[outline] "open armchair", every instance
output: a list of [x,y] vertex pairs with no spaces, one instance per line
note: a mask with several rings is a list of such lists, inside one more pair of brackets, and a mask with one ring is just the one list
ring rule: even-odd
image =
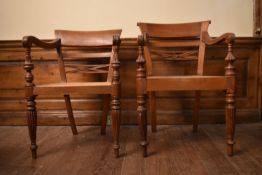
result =
[[[147,95],[149,95],[149,107],[152,131],[156,132],[156,100],[155,93],[159,91],[195,91],[195,100],[193,112],[193,131],[196,132],[199,120],[198,113],[199,113],[200,91],[219,90],[225,91],[226,98],[225,99],[226,105],[225,109],[227,145],[227,154],[231,156],[233,153],[234,135],[235,127],[235,92],[236,86],[234,62],[235,58],[232,53],[232,46],[235,37],[233,33],[226,33],[219,37],[215,38],[211,38],[208,33],[208,27],[211,21],[202,21],[192,23],[170,24],[137,23],[140,29],[142,34],[138,37],[139,53],[137,60],[137,74],[136,78],[137,90],[137,116],[142,138],[141,146],[143,147],[143,155],[147,157],[147,147],[148,143],[147,138],[147,110],[146,106],[147,102]],[[225,58],[225,75],[215,76],[204,75],[204,68],[205,50],[207,45],[218,44],[222,42],[226,43],[228,48],[227,54]],[[158,61],[186,61],[194,60],[198,63],[194,75],[159,75],[154,71]]]
[[[26,55],[24,67],[26,74],[25,78],[26,82],[25,87],[25,91],[27,110],[28,127],[31,143],[32,158],[37,158],[37,152],[36,133],[37,125],[37,114],[35,98],[39,95],[61,95],[65,100],[65,106],[67,110],[69,120],[73,134],[77,134],[77,130],[74,118],[70,99],[70,95],[75,93],[82,94],[102,94],[104,100],[103,109],[103,115],[101,121],[101,134],[105,133],[107,118],[107,113],[109,109],[110,95],[111,97],[112,125],[112,133],[114,140],[114,145],[115,155],[119,156],[119,141],[120,115],[120,75],[119,73],[120,63],[118,59],[118,53],[120,42],[121,29],[116,30],[94,31],[74,31],[56,30],[55,33],[57,39],[49,42],[44,42],[33,36],[25,36],[22,42],[23,46],[26,50]],[[31,50],[33,45],[46,49],[55,49],[58,56],[58,64],[61,81],[56,83],[36,85],[34,82],[34,76],[32,70],[34,69],[34,65],[32,61]],[[85,74],[99,75],[103,74],[106,80],[98,82],[72,82],[68,81],[67,74],[71,72]],[[63,52],[67,48],[80,49],[80,52],[76,52],[70,53],[70,51]],[[71,63],[73,59],[78,60],[80,64]]]

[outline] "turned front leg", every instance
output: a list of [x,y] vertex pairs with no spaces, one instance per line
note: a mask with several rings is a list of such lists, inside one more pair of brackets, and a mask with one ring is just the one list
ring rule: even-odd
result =
[[232,92],[228,91],[227,93],[226,91],[226,107],[225,111],[226,119],[226,132],[227,150],[227,154],[230,156],[234,155],[233,154],[234,139],[235,125],[235,96],[234,92]]
[[229,85],[227,89],[226,90],[226,100],[225,98],[226,104],[225,114],[226,116],[226,131],[227,149],[227,154],[230,156],[232,156],[234,151],[233,150],[234,142],[235,122],[235,115],[236,111],[235,104],[235,92],[236,86],[235,69],[234,64],[235,58],[232,52],[232,46],[233,38],[231,37],[229,37],[227,41],[228,43],[228,53],[225,59],[225,60],[227,63],[227,64],[225,68],[225,75],[227,78],[228,82],[227,84]]
[[120,77],[120,73],[119,71],[120,67],[120,63],[118,58],[118,54],[120,42],[120,40],[119,36],[114,36],[113,39],[113,55],[112,68],[113,72],[112,85],[111,99],[112,99],[111,103],[112,117],[112,131],[114,142],[114,147],[115,156],[118,157],[119,157],[119,148],[120,150],[119,141],[120,123],[121,117],[120,98],[121,90]]
[[32,73],[32,71],[34,68],[34,66],[31,61],[31,44],[28,44],[28,46],[26,42],[26,56],[25,61],[24,68],[26,72],[25,77],[26,82],[25,83],[25,89],[26,105],[27,113],[26,111],[28,127],[31,144],[30,148],[32,153],[32,158],[36,159],[37,155],[36,133],[37,125],[37,116],[35,98],[37,96],[33,95],[34,82],[33,84],[33,81],[34,77]]
[[112,98],[111,107],[112,113],[111,111],[112,115],[112,133],[114,141],[114,145],[113,147],[115,155],[115,157],[119,157],[119,148],[120,150],[119,141],[120,124],[120,102],[118,98],[119,97],[113,96]]
[[146,88],[146,74],[145,61],[143,53],[143,47],[145,43],[145,36],[143,35],[141,36],[139,36],[138,41],[139,48],[138,52],[139,54],[137,60],[136,59],[137,65],[136,83],[137,103],[137,119],[139,127],[142,140],[140,144],[141,144],[143,151],[143,156],[146,157],[147,155],[147,144],[148,146],[147,137],[147,118],[146,99],[146,93],[147,95]]
[[36,159],[37,157],[37,148],[36,139],[37,121],[37,114],[35,104],[36,106],[35,100],[35,96],[31,96],[26,98],[27,104],[27,121],[29,133],[31,144],[30,148],[32,153],[32,158]]
[[140,131],[141,137],[142,141],[141,139],[140,145],[142,146],[143,152],[143,156],[146,157],[147,155],[147,144],[148,146],[147,137],[147,117],[146,100],[146,95],[137,95],[137,119]]

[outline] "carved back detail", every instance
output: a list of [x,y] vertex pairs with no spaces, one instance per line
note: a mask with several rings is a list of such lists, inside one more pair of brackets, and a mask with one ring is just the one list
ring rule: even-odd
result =
[[60,74],[62,81],[66,82],[69,74],[79,73],[84,74],[104,74],[108,82],[112,80],[112,71],[110,67],[112,63],[113,57],[113,37],[116,36],[120,37],[121,30],[116,30],[94,31],[77,31],[55,30],[55,37],[61,39],[61,45],[62,47],[57,50],[59,58],[58,59]]
[[184,60],[186,61],[193,60],[197,60],[197,65],[196,74],[201,75],[203,74],[203,70],[205,51],[205,45],[202,41],[202,32],[207,31],[210,21],[203,21],[199,22],[190,23],[172,24],[165,24],[143,23],[138,23],[141,32],[144,36],[145,42],[144,49],[144,53],[146,61],[147,70],[147,74],[150,75],[154,74],[153,67],[157,61],[180,61]]

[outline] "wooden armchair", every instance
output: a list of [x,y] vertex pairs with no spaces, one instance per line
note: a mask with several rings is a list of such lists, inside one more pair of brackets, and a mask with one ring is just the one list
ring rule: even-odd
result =
[[[57,39],[49,42],[44,42],[33,36],[24,36],[22,43],[24,48],[26,48],[26,55],[24,67],[26,74],[25,78],[26,82],[25,87],[25,94],[26,98],[28,126],[31,143],[32,158],[37,158],[36,132],[37,128],[37,114],[35,98],[39,95],[60,95],[64,97],[69,120],[73,134],[76,136],[77,132],[70,99],[70,94],[100,94],[104,97],[103,112],[101,123],[101,134],[105,134],[107,115],[109,108],[110,96],[111,94],[112,126],[112,130],[114,141],[114,147],[116,158],[119,154],[119,140],[120,118],[120,77],[119,73],[120,63],[118,59],[118,53],[120,42],[120,38],[121,30],[93,31],[74,31],[56,30],[55,33]],[[58,56],[58,63],[61,81],[56,83],[36,85],[34,83],[34,76],[32,70],[34,69],[34,65],[32,61],[31,51],[32,45],[47,49],[56,49]],[[93,82],[72,82],[68,81],[67,74],[71,72],[85,74],[97,74],[106,79],[105,81]],[[70,52],[69,49],[80,49],[80,52]],[[79,62],[76,63],[71,61],[75,59]]]
[[[137,103],[138,121],[142,138],[143,155],[147,156],[147,111],[146,107],[147,101],[147,93],[149,96],[149,107],[152,131],[156,132],[156,101],[155,92],[160,91],[195,91],[195,102],[193,112],[193,131],[196,133],[199,119],[198,115],[200,98],[200,91],[213,90],[224,90],[226,96],[225,100],[226,104],[225,110],[227,142],[227,152],[229,156],[233,155],[234,134],[235,126],[235,68],[233,64],[235,58],[232,53],[232,46],[235,36],[231,33],[227,33],[214,39],[209,37],[208,28],[210,21],[203,21],[201,22],[174,24],[165,24],[137,23],[140,29],[142,34],[138,37],[139,53],[137,60],[137,74],[136,78],[137,90]],[[225,74],[221,76],[212,76],[204,75],[204,62],[206,45],[211,45],[225,42],[229,48],[225,60],[226,64],[225,69]],[[159,75],[154,71],[158,61],[184,61],[194,60],[197,61],[197,67],[194,75],[180,75],[176,76],[172,75]]]

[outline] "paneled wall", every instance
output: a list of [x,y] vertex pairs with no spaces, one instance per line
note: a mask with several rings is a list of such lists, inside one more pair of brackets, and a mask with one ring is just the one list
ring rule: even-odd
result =
[[[234,48],[234,52],[237,59],[235,63],[237,71],[237,122],[248,122],[259,121],[261,116],[261,81],[259,77],[261,77],[260,38],[238,37]],[[25,111],[24,90],[23,92],[25,74],[23,68],[24,54],[24,50],[21,46],[21,41],[0,41],[0,125],[26,125]],[[122,98],[121,102],[122,108],[122,123],[127,124],[132,124],[136,123],[136,110],[135,81],[137,49],[135,38],[128,39],[124,38],[121,45],[120,53],[121,69],[122,91]],[[193,99],[193,92],[184,92],[167,92],[157,94],[158,123],[166,124],[191,123]],[[41,96],[37,100],[37,107],[39,111],[39,124],[48,125],[61,125],[68,124],[64,101],[62,97]],[[90,124],[97,124],[100,122],[101,110],[101,101],[100,96],[80,96],[76,94],[73,98],[72,102],[77,124],[81,125]],[[35,65],[34,73],[35,75],[35,83],[54,82],[59,81],[58,69],[56,62],[56,56],[54,51],[50,50],[45,51],[35,47],[33,56]],[[201,100],[200,123],[219,123],[224,122],[224,92],[203,92]],[[212,75],[220,75],[224,74],[226,47],[222,45],[207,47],[205,74]],[[160,64],[157,69],[160,71],[164,70],[176,73],[184,73],[189,72],[195,63],[184,62],[180,62],[175,64]],[[71,79],[86,80],[92,78],[81,75],[71,75]]]

